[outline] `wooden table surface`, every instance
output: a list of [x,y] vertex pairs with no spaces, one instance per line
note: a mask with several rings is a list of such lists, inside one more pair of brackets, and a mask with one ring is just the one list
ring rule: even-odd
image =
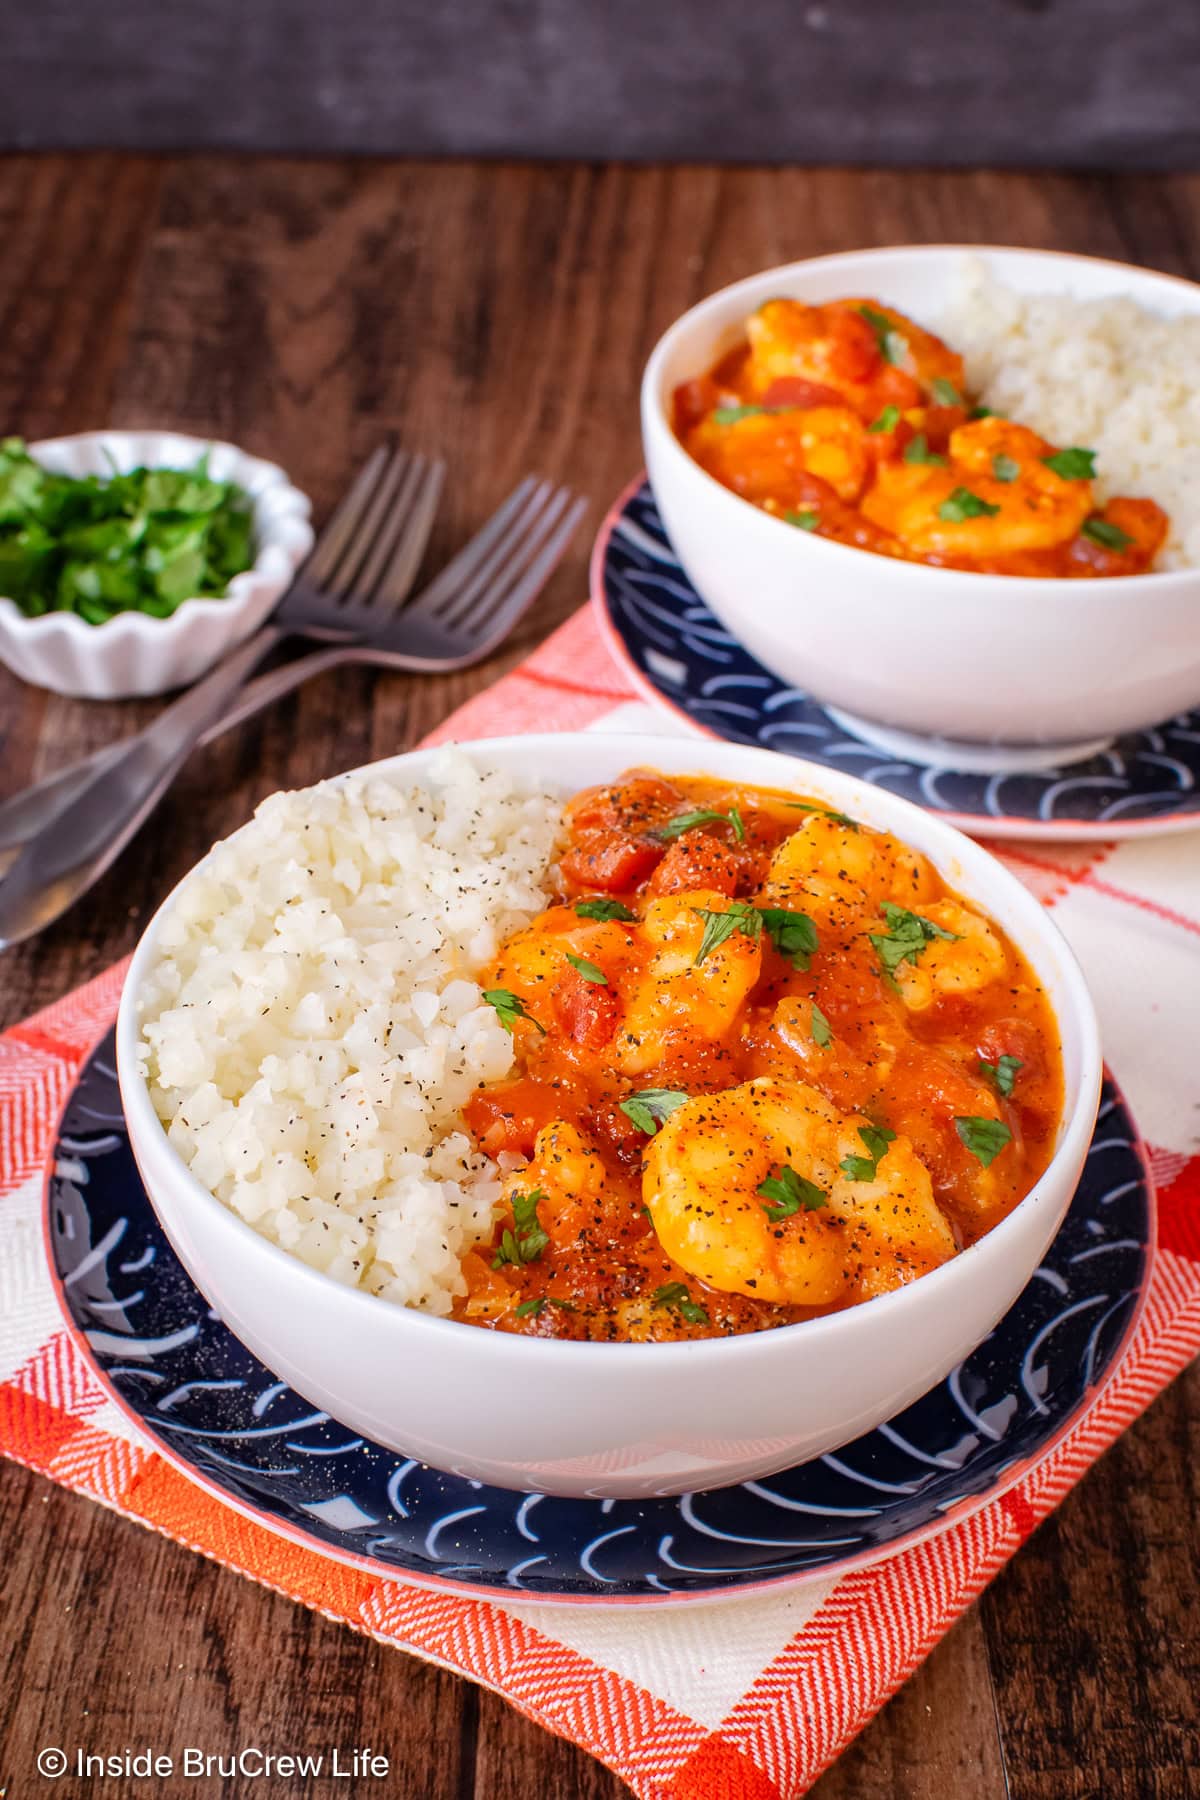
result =
[[[449,551],[528,469],[571,481],[594,502],[588,527],[518,636],[486,666],[461,676],[418,679],[350,670],[319,680],[192,760],[165,806],[79,909],[2,962],[2,1025],[52,1001],[129,950],[151,910],[200,853],[279,785],[299,785],[408,746],[527,651],[583,599],[589,529],[639,464],[636,400],[640,366],[664,325],[705,292],[766,265],[849,247],[905,241],[998,241],[1089,252],[1200,278],[1200,178],[524,166],[88,156],[0,159],[0,429],[35,438],[94,427],[159,425],[228,438],[284,464],[323,516],[356,464],[386,430],[446,458],[451,476],[431,555]],[[0,1793],[36,1795],[33,1755],[41,1744],[312,1748],[339,1741],[384,1749],[393,1772],[377,1791],[440,1800],[529,1800],[529,1795],[611,1800],[627,1791],[608,1771],[463,1681],[363,1639],[7,1463],[0,1466],[0,1667]],[[813,1791],[823,1800],[1167,1800],[1200,1793],[1199,1371],[1193,1368],[1109,1453]],[[85,704],[34,691],[0,670],[3,794],[147,720],[155,703]],[[324,1781],[287,1786],[290,1796],[331,1792]],[[166,1800],[197,1791],[184,1782],[154,1788]]]

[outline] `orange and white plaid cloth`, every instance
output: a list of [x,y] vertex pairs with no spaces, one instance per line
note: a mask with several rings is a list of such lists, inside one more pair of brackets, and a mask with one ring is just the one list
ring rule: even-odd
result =
[[[1200,1080],[1195,998],[1200,990],[1200,832],[1083,848],[1009,846],[1004,859],[1050,907],[1082,960],[1098,1004],[1108,1057],[1149,1146],[1158,1187],[1159,1243],[1147,1306],[1123,1364],[1088,1414],[1017,1486],[970,1518],[876,1566],[792,1588],[662,1610],[465,1599],[366,1574],[276,1537],[202,1492],[169,1466],[107,1396],[63,1328],[42,1253],[43,1172],[57,1116],[84,1056],[113,1018],[123,971],[115,969],[0,1039],[0,1452],[352,1627],[488,1685],[546,1728],[574,1740],[616,1770],[644,1800],[786,1800],[804,1793],[1098,1456],[1200,1348]],[[682,730],[638,700],[609,660],[590,612],[576,616],[519,669],[467,705],[436,734],[440,740],[535,729]]]

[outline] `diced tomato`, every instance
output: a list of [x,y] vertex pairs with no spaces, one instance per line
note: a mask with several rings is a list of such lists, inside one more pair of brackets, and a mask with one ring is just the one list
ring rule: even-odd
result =
[[930,449],[940,452],[945,450],[951,433],[966,422],[968,415],[965,407],[934,404],[925,408],[922,426]]
[[741,860],[732,848],[705,832],[690,831],[674,841],[652,876],[646,890],[648,895],[657,896],[697,889],[709,889],[730,897],[737,892]]
[[848,1031],[857,1024],[876,1021],[890,1010],[894,1004],[885,986],[876,954],[866,937],[857,936],[844,943],[820,945],[825,952],[813,966],[816,1001],[837,1030]]
[[629,892],[639,886],[651,873],[664,855],[664,846],[646,838],[602,836],[597,834],[585,837],[562,858],[560,866],[564,879],[573,887],[611,893]]
[[584,1050],[597,1051],[609,1042],[614,1034],[620,1010],[619,1000],[611,987],[587,979],[569,964],[556,982],[551,995],[551,1005],[555,1018],[565,1035]]
[[1026,1084],[1035,1074],[1040,1075],[1044,1067],[1044,1048],[1041,1035],[1031,1022],[1017,1018],[1001,1018],[987,1024],[980,1033],[977,1046],[979,1058],[995,1065],[1003,1054],[1014,1057],[1021,1062]]
[[1083,532],[1069,545],[1069,555],[1073,568],[1071,572],[1100,577],[1112,577],[1137,573],[1149,568],[1166,538],[1169,525],[1168,516],[1153,500],[1117,497],[1109,501],[1097,518],[1101,524],[1113,527],[1120,534],[1115,545],[1098,542]]
[[589,1135],[608,1145],[621,1163],[632,1167],[640,1164],[648,1139],[643,1131],[633,1123],[616,1102],[604,1102],[593,1106],[585,1117],[585,1124]]
[[577,837],[604,834],[636,836],[684,809],[684,799],[679,789],[662,777],[649,772],[633,772],[624,779],[583,791],[568,805],[567,814],[572,833]]
[[845,405],[845,398],[841,391],[828,385],[810,381],[801,376],[781,376],[771,382],[763,395],[762,404],[768,407],[792,407],[800,409]]
[[892,364],[882,363],[872,382],[872,390],[881,405],[894,404],[905,410],[920,405],[922,397],[922,390],[919,382],[911,375]]
[[558,1119],[571,1116],[581,1103],[580,1096],[564,1082],[540,1083],[534,1080],[520,1080],[477,1090],[464,1105],[463,1114],[468,1129],[488,1154],[494,1156],[504,1151],[532,1156],[538,1132]]

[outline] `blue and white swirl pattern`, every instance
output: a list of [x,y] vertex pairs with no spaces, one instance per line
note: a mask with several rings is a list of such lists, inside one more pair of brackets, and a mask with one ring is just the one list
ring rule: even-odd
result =
[[439,1472],[364,1440],[308,1404],[255,1359],[216,1317],[174,1256],[145,1195],[124,1130],[109,1038],[87,1065],[63,1119],[48,1197],[54,1264],[62,1298],[102,1377],[166,1449],[233,1498],[322,1547],[370,1559],[387,1571],[514,1592],[580,1597],[683,1596],[838,1570],[846,1561],[894,1549],[970,1499],[985,1496],[1049,1443],[1092,1397],[1120,1352],[1145,1279],[1151,1233],[1147,1184],[1130,1121],[1120,1097],[1109,1087],[1080,1189],[1044,1265],[1001,1325],[948,1380],[888,1424],[832,1454],[758,1482],[666,1500],[588,1501],[515,1493]]
[[1200,711],[1182,715],[1154,730],[1123,737],[1094,757],[1065,767],[996,774],[897,760],[853,736],[816,701],[768,671],[721,625],[690,583],[667,538],[648,483],[624,504],[603,549],[602,598],[610,621],[633,666],[672,707],[720,737],[808,759],[865,779],[931,810],[985,826],[1027,821],[1030,836],[1093,824],[1117,834],[1141,822],[1200,819]]

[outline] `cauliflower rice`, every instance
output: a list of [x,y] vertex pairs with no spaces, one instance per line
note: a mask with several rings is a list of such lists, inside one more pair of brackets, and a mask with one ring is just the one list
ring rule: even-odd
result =
[[1096,493],[1101,502],[1116,493],[1154,499],[1170,516],[1170,534],[1156,565],[1162,569],[1200,565],[1200,314],[1166,317],[1127,299],[1080,300],[1063,294],[1024,295],[1007,287],[977,258],[965,259],[962,279],[939,329],[964,356],[968,385],[986,404],[1024,423],[1059,445],[1082,445],[1097,451]]
[[545,793],[522,791],[507,775],[480,772],[460,750],[439,756],[427,789],[372,775],[268,798],[244,830],[221,845],[183,888],[161,930],[160,956],[142,996],[142,1061],[150,1092],[171,1143],[200,1182],[265,1236],[329,1276],[395,1302],[445,1315],[464,1286],[459,1265],[465,1251],[491,1235],[501,1169],[476,1149],[461,1129],[460,1109],[478,1083],[503,1078],[513,1063],[513,1042],[473,979],[506,935],[543,910],[563,809]]

